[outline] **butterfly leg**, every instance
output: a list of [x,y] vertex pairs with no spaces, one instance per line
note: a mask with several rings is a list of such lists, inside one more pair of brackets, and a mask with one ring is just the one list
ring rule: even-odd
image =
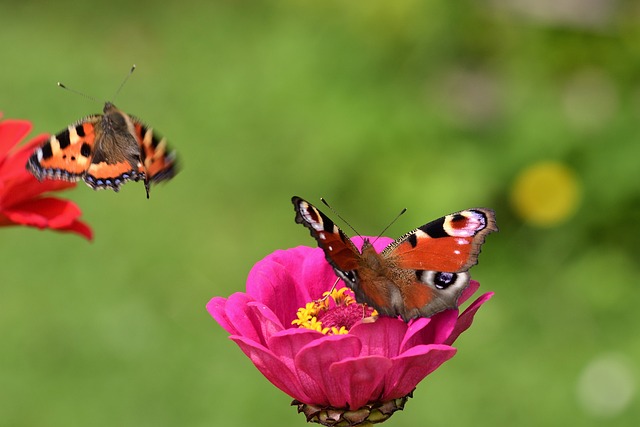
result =
[[149,179],[147,175],[148,174],[145,174],[144,183],[145,188],[146,192],[146,196],[148,200],[149,199],[150,185]]
[[362,322],[365,323],[373,323],[378,317],[378,315],[375,309],[371,315],[367,315],[367,309],[368,307],[366,303],[361,303],[362,309]]

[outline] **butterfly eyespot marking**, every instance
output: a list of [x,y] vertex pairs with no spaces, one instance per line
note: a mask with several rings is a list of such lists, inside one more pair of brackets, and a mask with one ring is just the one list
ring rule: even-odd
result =
[[433,279],[435,287],[439,289],[445,289],[451,285],[451,284],[455,283],[457,279],[457,275],[454,273],[442,272],[438,272],[434,275],[434,279]]
[[465,216],[460,213],[457,213],[452,215],[451,221],[455,223],[465,219]]
[[442,226],[443,231],[450,236],[457,237],[471,237],[487,227],[487,218],[483,212],[476,210],[468,210],[445,217]]
[[311,204],[298,197],[292,197],[297,222],[308,228],[337,275],[354,294],[357,302],[369,304],[382,315],[394,317],[399,316],[405,321],[418,317],[429,317],[444,310],[457,308],[459,298],[470,282],[468,270],[476,264],[478,255],[487,234],[497,231],[494,211],[484,208],[470,209],[451,214],[432,221],[400,237],[379,252],[366,239],[361,249],[329,218]]

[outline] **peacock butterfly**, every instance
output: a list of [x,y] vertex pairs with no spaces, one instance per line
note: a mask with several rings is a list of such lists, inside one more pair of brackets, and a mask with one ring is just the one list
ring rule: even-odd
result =
[[429,317],[446,309],[456,308],[459,296],[469,283],[470,277],[468,271],[475,264],[486,235],[497,230],[494,211],[484,208],[468,209],[445,216],[407,233],[387,246],[381,253],[377,253],[370,241],[365,237],[361,252],[337,225],[322,212],[308,202],[298,197],[293,197],[292,202],[296,212],[295,221],[307,227],[336,273],[354,293],[357,301],[372,306],[382,315],[399,316],[406,321],[418,317]]

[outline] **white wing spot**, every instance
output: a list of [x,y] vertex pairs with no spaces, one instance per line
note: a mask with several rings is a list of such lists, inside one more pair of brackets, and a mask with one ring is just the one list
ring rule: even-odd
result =
[[322,223],[321,223],[314,221],[313,217],[309,214],[308,206],[301,206],[301,213],[305,221],[312,226],[315,230],[319,231],[323,231],[324,228]]
[[328,246],[329,251],[333,251],[333,250],[332,246]]

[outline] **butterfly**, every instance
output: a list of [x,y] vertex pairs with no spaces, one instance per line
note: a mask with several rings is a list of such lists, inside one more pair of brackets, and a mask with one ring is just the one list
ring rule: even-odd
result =
[[491,209],[479,208],[469,209],[454,213],[428,223],[402,236],[387,246],[381,253],[377,253],[370,241],[365,237],[361,252],[339,227],[323,213],[308,202],[298,197],[293,197],[292,202],[296,212],[295,221],[307,227],[336,273],[354,293],[357,301],[375,308],[380,314],[394,317],[399,316],[406,321],[418,317],[429,317],[441,311],[457,307],[458,298],[469,283],[470,277],[468,271],[475,264],[486,235],[497,230],[494,213]]
[[46,178],[70,181],[84,180],[86,184],[95,190],[108,188],[117,192],[122,184],[130,180],[135,181],[143,180],[148,198],[151,184],[172,178],[177,173],[176,154],[168,150],[166,138],[160,138],[148,127],[138,119],[120,110],[112,103],[106,101],[102,114],[90,115],[76,122],[48,140],[36,149],[26,164],[26,168],[40,181]]

